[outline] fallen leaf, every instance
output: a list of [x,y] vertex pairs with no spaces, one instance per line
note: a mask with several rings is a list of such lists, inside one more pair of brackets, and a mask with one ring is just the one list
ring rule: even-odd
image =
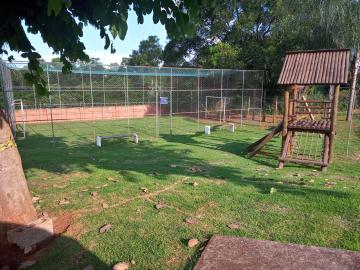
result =
[[187,243],[188,247],[190,247],[191,248],[196,246],[196,244],[197,246],[199,242],[198,239],[191,239],[188,241],[188,245]]
[[178,166],[175,164],[170,164],[171,169],[172,168],[176,168]]
[[197,172],[202,172],[203,170],[201,168],[197,167],[190,167],[189,166],[188,171],[196,173]]
[[102,208],[105,209],[109,208],[109,205],[108,204],[104,202],[103,204],[102,202]]
[[271,187],[270,192],[270,194],[273,194],[277,192],[277,189],[273,187]]
[[95,192],[91,192],[91,196],[94,197],[96,197],[98,194],[96,191]]
[[36,246],[35,245],[33,246],[28,246],[24,248],[24,253],[23,251],[24,255],[30,254],[29,253],[34,250],[35,250]]
[[328,181],[327,180],[324,184],[325,187],[331,187],[335,185],[336,183]]
[[70,202],[68,198],[65,198],[59,201],[59,205],[60,205],[70,204]]
[[233,230],[236,230],[240,228],[240,225],[238,224],[232,223],[234,224],[229,224],[228,227]]
[[189,217],[190,218],[186,218],[185,221],[187,224],[192,224],[190,225],[194,224],[197,224],[198,222],[199,221],[195,218]]
[[192,186],[195,187],[199,185],[196,181],[192,183]]
[[148,191],[148,189],[144,187],[142,187],[140,188],[142,192],[147,193]]
[[107,180],[111,181],[115,179],[114,178],[110,176],[106,178],[108,179]]
[[94,266],[92,265],[88,265],[84,268],[82,269],[84,270],[94,270]]
[[28,268],[32,266],[36,263],[36,261],[30,260],[26,261],[25,261],[20,264],[19,269],[24,269]]
[[100,226],[99,233],[100,233],[102,234],[108,232],[112,227],[112,225],[110,224],[107,224],[103,225],[101,228]]
[[67,184],[61,184],[63,185],[59,184],[54,184],[53,186],[54,188],[58,188],[62,189],[68,186]]
[[32,197],[32,202],[35,203],[39,202],[41,198],[37,196],[33,196],[35,197]]

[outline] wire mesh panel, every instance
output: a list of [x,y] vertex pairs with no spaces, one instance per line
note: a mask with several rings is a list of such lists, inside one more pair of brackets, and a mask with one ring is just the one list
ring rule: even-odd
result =
[[229,121],[242,125],[244,121],[259,121],[262,108],[263,86],[263,71],[257,71],[154,67],[131,67],[127,66],[75,63],[71,74],[62,74],[62,67],[60,63],[41,63],[44,70],[43,78],[47,82],[48,96],[37,96],[33,87],[26,84],[23,76],[27,70],[25,62],[2,63],[1,67],[4,107],[14,130],[19,130],[29,138],[39,136],[59,144],[93,142],[96,136],[139,133],[140,138],[154,138],[171,134],[186,135],[202,131],[204,125],[215,126]]

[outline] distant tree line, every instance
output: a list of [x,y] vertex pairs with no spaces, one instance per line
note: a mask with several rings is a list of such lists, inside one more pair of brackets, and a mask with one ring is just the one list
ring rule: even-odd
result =
[[202,8],[201,17],[197,26],[195,35],[187,38],[169,38],[168,42],[162,50],[158,37],[150,36],[147,40],[141,41],[138,50],[133,51],[129,58],[124,59],[123,64],[130,65],[157,65],[187,67],[257,69],[265,70],[266,78],[265,87],[271,91],[277,90],[276,81],[281,68],[285,52],[291,50],[342,48],[353,48],[356,52],[360,47],[360,1],[352,0],[326,0],[322,1],[306,0],[249,0],[238,1],[235,8],[232,0],[217,1],[215,6]]

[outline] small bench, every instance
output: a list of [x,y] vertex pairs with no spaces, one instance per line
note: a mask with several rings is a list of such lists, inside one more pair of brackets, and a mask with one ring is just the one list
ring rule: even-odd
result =
[[107,136],[96,136],[96,145],[99,147],[103,146],[102,145],[102,139],[119,138],[131,138],[134,143],[138,144],[139,140],[139,137],[137,133],[132,133],[134,134],[118,134]]

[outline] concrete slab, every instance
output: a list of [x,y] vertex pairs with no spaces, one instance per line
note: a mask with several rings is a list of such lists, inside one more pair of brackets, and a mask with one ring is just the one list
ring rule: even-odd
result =
[[221,236],[213,236],[210,240],[200,258],[194,270],[235,270],[284,269],[288,270],[309,269],[340,270],[349,269],[360,270],[360,252],[355,252],[337,249],[324,248],[294,244],[287,244],[271,241],[267,241],[244,238],[229,237]]
[[46,217],[42,217],[29,224],[22,226],[17,227],[8,231],[7,232],[7,239],[9,243],[13,243],[22,249],[29,248],[42,242],[43,241],[52,237],[54,232],[53,229],[53,222],[51,218]]

